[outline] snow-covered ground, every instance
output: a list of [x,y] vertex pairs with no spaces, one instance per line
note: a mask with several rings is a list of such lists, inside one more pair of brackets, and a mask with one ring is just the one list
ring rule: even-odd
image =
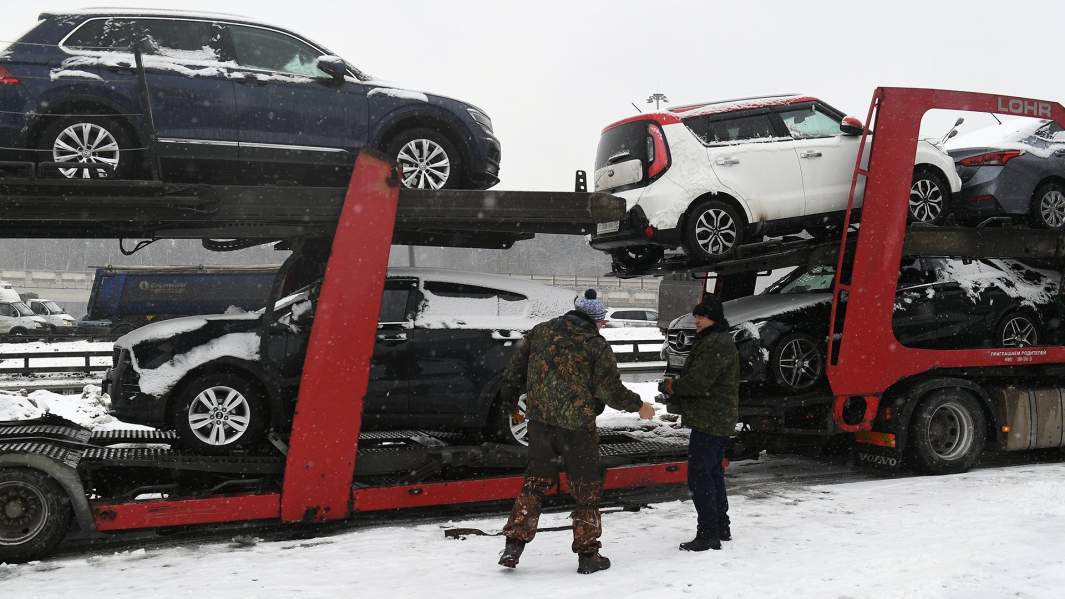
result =
[[[604,553],[615,561],[612,570],[587,577],[576,574],[567,532],[545,532],[529,546],[517,571],[505,571],[494,564],[503,542],[498,536],[445,540],[445,528],[469,527],[498,532],[505,518],[498,516],[422,524],[363,528],[305,540],[265,540],[220,534],[215,540],[143,546],[133,542],[121,551],[85,551],[26,565],[0,565],[2,597],[194,597],[198,599],[283,595],[305,597],[497,597],[532,591],[548,597],[614,596],[619,597],[699,596],[704,597],[1060,597],[1065,580],[1065,465],[1055,463],[991,468],[956,476],[897,478],[803,487],[803,480],[861,480],[846,467],[827,471],[828,477],[807,476],[818,467],[809,460],[771,457],[762,461],[735,463],[729,473],[734,539],[721,552],[681,553],[675,546],[693,534],[694,518],[690,502],[662,502],[638,513],[611,513],[604,516]],[[49,411],[93,428],[127,427],[106,414],[107,397],[89,385],[79,397],[46,392],[0,393],[0,420],[36,417]],[[651,436],[680,438],[687,434],[656,406],[659,414],[649,423],[608,408],[598,424]],[[627,384],[646,399],[654,398],[656,383]],[[541,527],[567,525],[565,513],[544,515]]]
[[[577,575],[568,532],[545,532],[529,545],[517,570],[509,571],[495,566],[502,538],[470,536],[464,540],[444,539],[445,528],[472,527],[496,533],[505,521],[502,515],[416,525],[364,528],[306,540],[263,541],[245,537],[107,552],[70,555],[33,564],[0,566],[0,586],[5,597],[65,597],[94,598],[193,597],[197,599],[269,596],[426,598],[445,597],[506,597],[532,593],[546,597],[715,597],[736,598],[851,597],[1055,598],[1065,586],[1065,471],[1063,464],[1044,464],[982,470],[958,476],[903,478],[807,487],[783,486],[730,496],[734,538],[723,550],[696,554],[679,552],[676,544],[691,537],[694,522],[691,502],[660,503],[638,513],[612,513],[604,516],[603,553],[613,560],[613,569],[590,576]],[[541,527],[568,525],[566,514],[545,514]]]
[[80,394],[64,395],[44,390],[12,392],[8,391],[0,391],[0,421],[23,420],[38,418],[48,414],[56,415],[93,430],[142,429],[148,428],[123,422],[109,415],[110,399],[97,385],[86,385]]

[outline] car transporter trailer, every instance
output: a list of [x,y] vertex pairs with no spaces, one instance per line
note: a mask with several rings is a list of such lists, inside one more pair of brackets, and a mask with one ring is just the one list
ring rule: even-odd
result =
[[[298,252],[308,239],[327,240],[328,260],[307,352],[290,437],[276,441],[277,453],[203,456],[172,449],[123,446],[173,442],[173,433],[161,431],[90,431],[55,421],[2,423],[0,435],[0,561],[23,561],[49,555],[75,524],[83,535],[240,522],[312,523],[343,520],[365,512],[497,501],[514,497],[521,487],[521,451],[495,444],[465,445],[454,436],[414,431],[361,433],[361,416],[390,244],[505,248],[538,232],[587,234],[597,223],[622,219],[625,203],[605,194],[491,191],[400,191],[391,165],[368,151],[359,156],[347,191],[324,188],[178,186],[147,182],[0,179],[0,234],[13,237],[194,238],[219,251],[273,240]],[[1061,234],[1053,231],[906,227],[906,201],[920,117],[931,107],[1049,117],[1065,125],[1065,111],[1056,103],[981,94],[880,87],[869,110],[877,142],[867,171],[857,164],[853,186],[867,178],[862,226],[856,237],[846,225],[836,252],[840,264],[853,260],[851,281],[836,279],[828,372],[835,427],[856,434],[865,461],[894,465],[910,443],[906,434],[912,414],[934,420],[930,400],[958,421],[983,422],[1005,450],[1062,442],[1062,393],[1058,382],[1065,367],[1065,347],[918,351],[897,344],[890,325],[899,262],[903,254],[1065,258]],[[647,441],[611,432],[602,445],[606,490],[681,483],[686,480],[685,445],[677,442]],[[718,292],[728,298],[750,294],[758,271],[808,260],[816,243],[786,241],[747,245],[715,265],[668,262],[659,272],[718,271]],[[972,457],[944,462],[938,471],[954,471]],[[566,488],[564,476],[552,493]],[[959,391],[975,399],[957,400]]]
[[[698,278],[714,272],[716,295],[726,300],[752,295],[757,277],[774,269],[828,263],[836,264],[826,357],[827,384],[801,394],[770,392],[740,399],[740,419],[744,426],[734,445],[735,456],[757,455],[757,451],[823,443],[844,434],[852,434],[858,463],[893,470],[909,464],[930,473],[960,472],[972,467],[985,447],[1000,451],[1065,447],[1065,347],[1054,345],[1015,348],[919,349],[899,344],[892,329],[898,270],[903,256],[1037,259],[1065,270],[1065,233],[992,219],[976,227],[911,225],[906,223],[910,178],[922,116],[931,109],[962,110],[1051,119],[1065,126],[1065,112],[1058,103],[998,95],[928,89],[878,88],[874,93],[858,156],[870,145],[868,169],[856,160],[848,207],[838,242],[788,238],[744,245],[714,264],[694,264],[681,257],[663,263],[652,274],[691,273]],[[855,227],[854,192],[865,183],[860,226]],[[1058,297],[1059,317],[1065,319],[1065,297]]]
[[[365,512],[505,500],[518,495],[525,459],[524,449],[495,443],[472,444],[460,435],[415,431],[361,432],[362,400],[366,390],[391,243],[501,248],[539,232],[587,234],[599,222],[619,219],[625,203],[609,195],[582,193],[400,190],[393,166],[371,152],[360,154],[347,191],[334,189],[174,186],[151,182],[12,179],[0,182],[4,234],[37,237],[241,238],[204,244],[220,250],[273,241],[298,252],[325,246],[328,258],[289,436],[268,450],[211,457],[157,446],[175,441],[170,431],[90,431],[55,418],[0,423],[0,562],[26,561],[48,555],[66,535],[72,520],[81,533],[111,533],[179,526],[258,521],[298,523],[337,521]],[[623,433],[603,431],[601,453],[606,491],[680,483],[686,480],[685,443],[677,440],[647,440]],[[550,495],[567,490],[564,475]]]

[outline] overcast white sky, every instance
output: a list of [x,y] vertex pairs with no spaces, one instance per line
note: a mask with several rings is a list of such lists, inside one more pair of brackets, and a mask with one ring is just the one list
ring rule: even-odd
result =
[[[323,44],[373,75],[415,88],[447,94],[476,104],[489,111],[503,145],[502,188],[570,190],[575,168],[591,169],[600,129],[614,120],[634,113],[651,92],[663,92],[676,103],[784,92],[801,92],[817,96],[843,110],[864,118],[873,88],[878,85],[934,87],[999,93],[1065,101],[1065,79],[1057,74],[1060,46],[1046,34],[1065,19],[1065,2],[1026,2],[1022,12],[1006,13],[1001,2],[892,1],[888,2],[671,2],[589,1],[483,2],[448,0],[387,2],[243,0],[107,1],[106,5],[199,10],[223,10],[282,25]],[[85,1],[35,1],[4,3],[0,39],[10,41],[32,26],[39,12],[92,6]]]

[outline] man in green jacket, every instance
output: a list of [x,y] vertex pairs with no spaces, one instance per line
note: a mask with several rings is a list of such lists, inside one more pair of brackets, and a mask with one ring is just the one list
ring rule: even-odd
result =
[[680,545],[681,550],[698,551],[721,548],[721,541],[731,541],[730,524],[722,461],[729,439],[734,433],[738,417],[739,356],[720,302],[716,297],[708,295],[692,311],[697,331],[696,339],[679,378],[663,381],[660,390],[671,396],[671,403],[679,404],[683,425],[691,429],[689,447],[688,484],[698,516],[697,534],[693,540]]
[[522,388],[526,388],[529,449],[528,464],[521,492],[515,501],[511,515],[503,530],[507,540],[498,564],[511,568],[517,565],[525,544],[534,540],[544,494],[557,482],[561,461],[564,466],[576,507],[573,513],[573,551],[578,554],[578,572],[586,574],[610,568],[610,559],[600,555],[601,520],[598,507],[602,489],[596,420],[606,405],[618,410],[637,412],[646,420],[654,416],[654,408],[622,384],[612,349],[598,331],[606,324],[606,307],[595,296],[593,289],[575,303],[577,309],[534,327],[525,337],[502,378],[501,397],[516,400]]

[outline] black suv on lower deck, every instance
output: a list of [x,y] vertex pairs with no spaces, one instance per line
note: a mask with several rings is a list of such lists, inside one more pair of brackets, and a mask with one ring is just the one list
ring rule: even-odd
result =
[[[70,164],[72,168],[49,169],[51,174],[67,177],[112,176],[137,179],[148,173],[149,149],[156,150],[165,180],[227,183],[292,182],[326,186],[347,184],[356,152],[363,148],[380,149],[399,164],[404,185],[417,188],[488,188],[499,181],[500,146],[486,112],[460,100],[401,88],[373,78],[312,41],[286,29],[235,16],[127,9],[95,9],[44,14],[30,31],[0,53],[0,160]],[[132,48],[136,43],[142,53],[143,87]],[[99,164],[106,169],[77,168],[78,164]]]
[[[573,309],[574,292],[504,277],[433,269],[392,269],[386,282],[368,388],[363,407],[363,428],[451,430],[484,433],[506,442],[525,444],[524,416],[506,409],[497,398],[497,379],[523,332],[540,321]],[[123,421],[176,430],[182,444],[202,452],[221,453],[257,442],[269,429],[285,435],[289,429],[317,298],[318,282],[272,303],[272,309],[258,312],[180,318],[143,326],[115,342],[114,366],[105,377],[114,415]]]
[[[893,319],[894,334],[904,346],[935,349],[1032,346],[1059,339],[1062,325],[1062,273],[1031,262],[1008,259],[970,259],[926,256],[904,259],[899,276]],[[741,378],[748,395],[765,395],[765,391],[791,396],[812,390],[824,383],[826,370],[825,360],[835,269],[832,264],[819,264],[795,270],[756,295],[724,302],[724,309],[741,356]],[[689,314],[670,322],[664,354],[667,361],[667,376],[680,373],[695,336],[694,322]]]

